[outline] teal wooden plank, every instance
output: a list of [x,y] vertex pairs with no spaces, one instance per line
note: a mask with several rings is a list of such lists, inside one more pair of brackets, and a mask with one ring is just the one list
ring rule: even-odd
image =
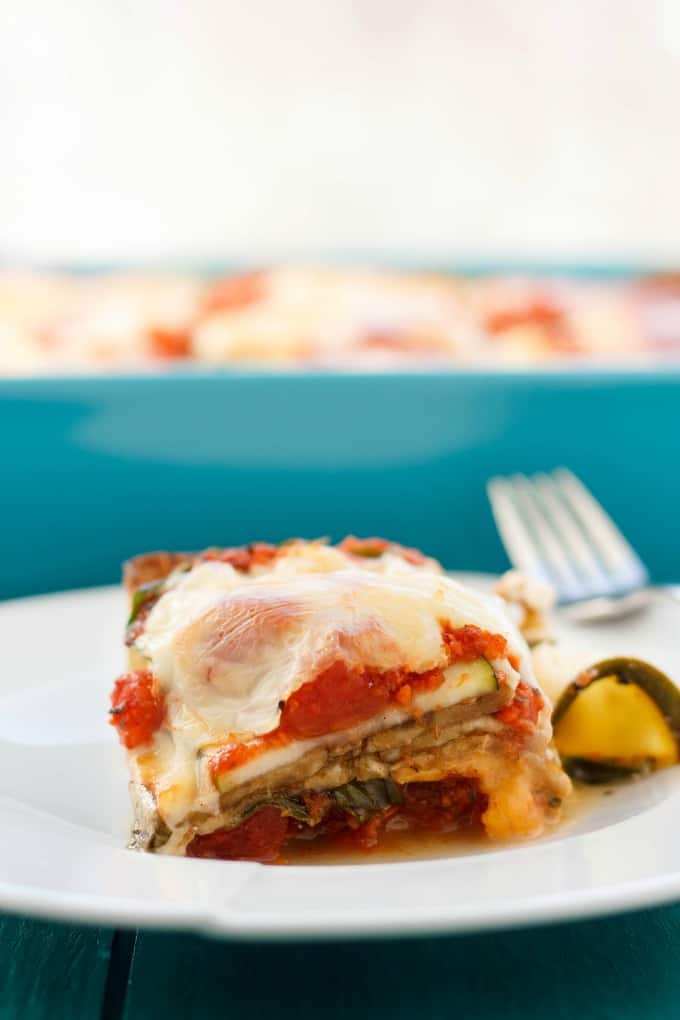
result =
[[516,932],[433,939],[411,939],[356,943],[243,944],[205,940],[197,937],[148,933],[138,936],[124,1020],[201,1016],[201,1020],[266,1017],[270,1020],[387,1020],[448,1020],[459,1017],[468,1020],[524,1020],[549,1016],[553,1020],[676,1020],[680,1007],[680,906],[612,919]]
[[86,929],[9,917],[0,916],[0,1020],[57,1020],[62,1017],[74,1020],[99,1018],[103,1008],[109,962],[112,933],[101,929]]

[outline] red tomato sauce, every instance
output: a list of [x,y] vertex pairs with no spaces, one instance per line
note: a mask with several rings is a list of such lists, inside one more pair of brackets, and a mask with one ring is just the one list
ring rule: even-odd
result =
[[415,691],[439,687],[443,679],[442,670],[433,670],[420,674],[397,671],[383,673],[376,670],[358,670],[338,661],[325,670],[313,681],[302,686],[290,696],[283,708],[279,726],[269,733],[246,743],[233,742],[228,744],[215,754],[210,763],[210,770],[213,777],[243,765],[259,756],[264,751],[283,746],[296,740],[303,740],[351,728],[385,710],[392,701],[405,708],[411,701]]
[[498,720],[521,733],[528,733],[532,731],[536,724],[543,702],[539,692],[522,681],[517,686],[513,700],[494,714]]
[[202,301],[202,314],[207,314],[218,311],[240,309],[256,303],[264,297],[266,290],[266,275],[261,272],[254,272],[224,278],[213,283]]
[[276,808],[266,807],[257,812],[236,828],[229,830],[221,830],[205,835],[196,835],[188,845],[186,853],[189,857],[256,861],[264,863],[270,863],[276,860],[279,855],[288,831],[288,821]]
[[488,331],[493,334],[501,333],[516,326],[529,325],[549,326],[559,323],[563,316],[563,312],[558,305],[546,297],[538,297],[513,307],[500,308],[488,315],[485,324]]
[[[404,686],[411,691],[418,682],[419,676],[402,671],[384,672],[373,669],[361,669],[352,667],[341,661],[337,661],[319,675],[315,680],[300,687],[287,700],[281,716],[280,729],[292,739],[307,739],[351,728],[383,711]],[[442,671],[437,671],[437,686],[443,679]]]
[[[407,709],[417,691],[437,689],[444,680],[443,670],[435,669],[421,673],[396,670],[384,672],[370,668],[362,669],[337,660],[313,680],[294,691],[283,706],[278,728],[246,744],[235,742],[228,745],[213,757],[210,767],[213,777],[244,764],[263,752],[296,740],[305,740],[352,728],[382,712],[393,703]],[[506,639],[471,625],[456,629],[445,623],[442,627],[443,639],[448,651],[450,663],[468,661],[481,657],[495,659],[507,653]]]
[[[439,782],[409,783],[402,787],[403,803],[386,808],[361,825],[352,816],[332,806],[317,825],[311,826],[286,818],[276,808],[266,807],[257,812],[236,828],[193,837],[187,848],[187,856],[231,860],[245,860],[272,863],[285,857],[286,849],[304,842],[312,852],[314,847],[369,851],[378,849],[389,834],[389,826],[393,819],[398,822],[400,831],[429,832],[450,832],[479,826],[488,801],[475,778],[450,777]],[[325,795],[318,794],[317,798],[329,801]]]
[[451,831],[465,825],[479,823],[488,803],[486,796],[479,790],[478,782],[474,779],[450,777],[437,782],[408,783],[403,788],[404,804],[400,809],[401,814],[408,819],[412,827],[432,831]]
[[345,552],[366,558],[377,558],[388,551],[399,555],[408,562],[414,565],[420,565],[426,562],[426,558],[420,550],[413,548],[405,547],[382,538],[375,537],[362,539],[349,535],[339,543],[338,548]]
[[442,633],[444,642],[449,652],[450,662],[471,661],[480,657],[491,660],[507,656],[507,640],[501,635],[495,634],[472,625],[468,625],[458,628],[454,628],[447,622],[443,622],[442,627]]
[[124,674],[116,680],[111,698],[110,724],[117,729],[119,738],[126,748],[131,749],[149,742],[163,723],[167,711],[164,696],[158,691],[154,675],[147,671],[138,671]]
[[278,555],[279,547],[263,542],[257,542],[247,546],[222,549],[209,549],[200,554],[199,559],[203,561],[217,561],[229,564],[241,572],[248,572],[255,566],[270,564]]
[[290,742],[290,738],[279,728],[246,743],[235,741],[227,744],[218,751],[210,760],[210,772],[213,778],[228,771],[241,766],[256,758],[265,751],[284,746]]
[[153,327],[148,334],[148,344],[151,355],[161,359],[173,359],[189,357],[191,351],[191,337],[188,329],[174,329],[159,327]]

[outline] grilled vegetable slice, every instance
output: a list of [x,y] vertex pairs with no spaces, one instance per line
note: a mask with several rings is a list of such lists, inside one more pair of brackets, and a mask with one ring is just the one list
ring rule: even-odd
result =
[[638,772],[675,764],[680,758],[680,692],[667,676],[642,660],[616,658],[602,661],[582,673],[565,690],[553,713],[554,740],[564,765],[574,778],[591,783],[607,782]]
[[[398,785],[390,778],[352,782],[326,791],[326,804],[321,809],[322,815],[333,805],[351,815],[362,823],[388,807],[403,803],[403,795]],[[248,817],[266,807],[273,807],[280,811],[283,816],[311,825],[315,824],[314,814],[308,806],[302,794],[274,793],[250,806],[244,817]]]
[[[498,679],[489,662],[483,658],[479,658],[471,662],[449,668],[467,675],[466,681],[466,697],[478,697],[498,690],[499,686]],[[445,670],[445,675],[449,674]]]
[[278,809],[284,817],[289,817],[301,822],[312,824],[312,818],[308,809],[303,799],[298,796],[287,796],[283,794],[274,794],[257,804],[249,814],[253,813],[260,810],[264,807],[273,807]]

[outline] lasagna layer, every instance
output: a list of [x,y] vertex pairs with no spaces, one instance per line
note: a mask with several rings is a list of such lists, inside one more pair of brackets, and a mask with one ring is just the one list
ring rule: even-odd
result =
[[348,539],[337,548],[318,542],[295,541],[276,547],[260,543],[243,549],[209,550],[202,554],[150,554],[131,562],[125,572],[133,606],[127,632],[131,670],[114,686],[112,720],[128,750],[136,815],[132,845],[167,853],[274,860],[287,841],[347,830],[362,834],[367,825],[375,838],[383,826],[422,823],[422,803],[452,826],[477,823],[491,836],[539,833],[570,788],[550,747],[549,706],[535,685],[525,644],[498,602],[458,585],[422,554],[381,540]]

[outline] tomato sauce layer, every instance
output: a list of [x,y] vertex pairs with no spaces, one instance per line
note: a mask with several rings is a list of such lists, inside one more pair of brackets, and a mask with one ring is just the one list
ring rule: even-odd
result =
[[228,860],[245,860],[271,863],[278,857],[288,832],[288,821],[276,808],[266,807],[257,812],[236,828],[229,830],[221,830],[205,835],[196,835],[188,845],[186,853],[188,857],[213,858]]
[[495,718],[519,733],[529,733],[533,731],[543,704],[542,697],[536,689],[521,681],[517,687],[512,701],[495,713]]
[[[417,674],[403,670],[382,671],[352,666],[337,660],[313,680],[294,691],[283,705],[278,729],[247,743],[230,742],[213,757],[210,768],[214,777],[253,760],[262,753],[298,740],[311,739],[353,728],[383,712],[392,704],[407,709],[417,693],[438,688],[444,680],[444,672],[439,668]],[[442,633],[450,663],[472,661],[478,658],[497,659],[507,652],[506,638],[470,625],[455,629],[444,623]]]
[[[418,691],[436,689],[444,680],[443,670],[437,669],[415,674],[404,670],[382,671],[352,667],[338,660],[314,680],[298,688],[287,700],[282,711],[279,730],[292,739],[307,739],[347,729],[366,721],[387,708],[392,701],[406,707]],[[449,663],[469,661],[479,658],[495,659],[505,655],[507,644],[504,638],[471,625],[456,629],[444,624],[442,628],[443,640],[448,652]]]
[[352,667],[338,660],[321,673],[315,680],[305,684],[292,694],[283,706],[279,726],[268,734],[245,743],[235,742],[227,744],[213,757],[210,767],[213,777],[245,764],[263,753],[286,745],[297,740],[306,740],[349,729],[382,712],[393,703],[403,707],[408,707],[417,691],[436,689],[443,681],[443,671],[437,669],[418,674],[395,670],[387,672]]
[[[450,777],[439,782],[411,783],[401,787],[403,802],[384,809],[362,824],[358,824],[354,817],[331,806],[318,824],[311,826],[288,818],[272,807],[264,807],[233,829],[195,836],[187,846],[187,856],[231,860],[244,860],[271,863],[280,859],[287,846],[302,841],[312,847],[370,851],[379,848],[391,824],[398,824],[399,831],[432,832],[449,832],[479,826],[488,801],[475,778]],[[315,794],[316,799],[332,800],[326,794]]]
[[165,698],[157,689],[155,677],[149,671],[137,671],[124,674],[116,680],[111,698],[110,723],[117,729],[120,740],[126,748],[131,749],[149,742],[164,721],[166,712]]

